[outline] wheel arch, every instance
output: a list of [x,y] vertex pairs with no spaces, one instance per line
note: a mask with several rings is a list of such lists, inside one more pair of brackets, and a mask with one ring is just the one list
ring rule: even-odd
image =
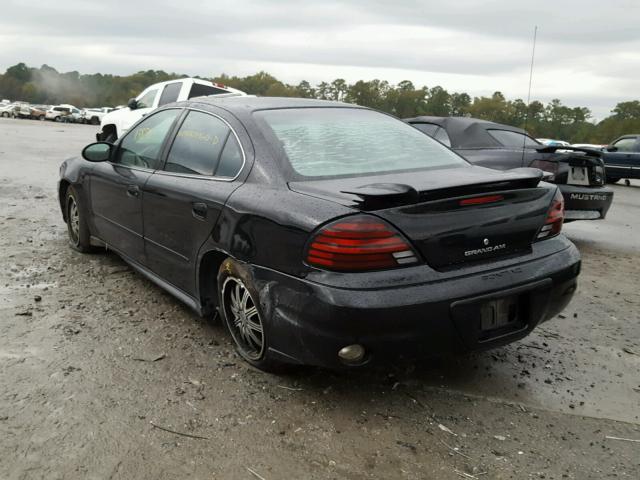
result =
[[59,183],[58,196],[60,206],[62,213],[63,219],[66,223],[67,219],[66,210],[66,197],[68,189],[71,184],[67,179],[61,179]]
[[232,258],[232,256],[225,252],[220,250],[209,250],[201,256],[198,266],[197,273],[197,280],[199,299],[204,316],[214,316],[219,303],[218,294],[218,272],[221,265],[227,258]]

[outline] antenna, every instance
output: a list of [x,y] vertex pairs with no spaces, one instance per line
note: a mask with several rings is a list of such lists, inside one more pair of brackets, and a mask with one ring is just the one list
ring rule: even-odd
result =
[[[537,36],[537,24],[535,27],[534,25],[533,43],[531,59],[529,80],[527,100],[526,107],[526,112],[524,126],[525,133],[526,133],[530,107],[530,99],[532,83],[533,69],[534,65],[535,51]],[[521,163],[524,163],[525,150],[526,142],[526,135],[523,139],[522,155],[522,159]]]

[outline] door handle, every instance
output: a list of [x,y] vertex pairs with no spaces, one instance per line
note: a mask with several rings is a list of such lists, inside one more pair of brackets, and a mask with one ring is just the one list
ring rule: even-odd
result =
[[199,219],[205,219],[207,214],[207,206],[205,203],[197,202],[192,204],[192,212],[193,216]]
[[136,185],[131,185],[127,186],[127,196],[134,197],[139,197],[140,192],[140,188]]

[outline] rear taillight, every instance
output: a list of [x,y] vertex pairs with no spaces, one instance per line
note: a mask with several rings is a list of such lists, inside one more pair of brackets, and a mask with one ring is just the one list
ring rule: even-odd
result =
[[549,161],[543,160],[535,160],[531,162],[530,167],[539,169],[552,175],[547,180],[553,181],[558,171],[558,162]]
[[418,259],[413,249],[403,237],[391,226],[378,218],[366,215],[358,215],[338,220],[323,227],[313,235],[307,248],[306,261],[309,265],[328,270],[345,271],[366,271],[392,268],[417,263]]
[[537,239],[546,239],[558,235],[561,231],[564,218],[564,202],[562,194],[558,188],[547,214],[545,221],[545,223],[538,233]]

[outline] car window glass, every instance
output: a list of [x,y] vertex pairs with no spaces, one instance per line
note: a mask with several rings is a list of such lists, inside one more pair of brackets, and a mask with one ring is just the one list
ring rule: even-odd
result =
[[491,129],[487,132],[501,144],[506,147],[522,148],[523,146],[536,148],[541,145],[533,139],[521,133],[505,130]]
[[438,125],[427,123],[415,123],[417,124],[413,124],[413,126],[424,133],[425,133],[432,137],[434,136],[437,129],[439,128]]
[[385,172],[419,170],[435,168],[463,167],[469,165],[461,157],[408,124],[387,115],[369,110],[353,108],[292,108],[260,111],[254,114],[266,122],[284,151],[286,158],[295,172],[302,177],[323,177],[356,176]]
[[148,92],[142,97],[137,101],[138,108],[148,108],[152,107],[158,90],[156,89],[155,89]]
[[230,93],[226,90],[222,89],[211,86],[194,83],[191,88],[189,93],[188,98],[191,98],[201,96],[206,96],[219,94]]
[[165,86],[160,98],[158,106],[160,106],[177,101],[179,93],[183,84],[179,82],[175,82],[169,84]]
[[160,150],[167,134],[180,111],[176,108],[159,112],[147,118],[130,131],[123,139],[117,152],[114,162],[123,165],[143,168],[154,169],[158,168]]
[[221,151],[230,132],[229,127],[221,120],[211,115],[191,110],[181,126],[174,140],[165,165],[164,170],[171,172],[198,175],[212,175],[216,170]]
[[613,144],[620,152],[628,152],[633,151],[633,147],[635,146],[636,140],[635,138],[624,138],[619,140]]
[[449,136],[444,128],[440,127],[436,131],[434,138],[439,141],[445,145],[449,147],[451,146],[451,142]]
[[221,155],[217,170],[215,172],[215,176],[232,178],[236,176],[242,167],[243,161],[243,155],[240,147],[234,135],[232,133],[228,138]]

